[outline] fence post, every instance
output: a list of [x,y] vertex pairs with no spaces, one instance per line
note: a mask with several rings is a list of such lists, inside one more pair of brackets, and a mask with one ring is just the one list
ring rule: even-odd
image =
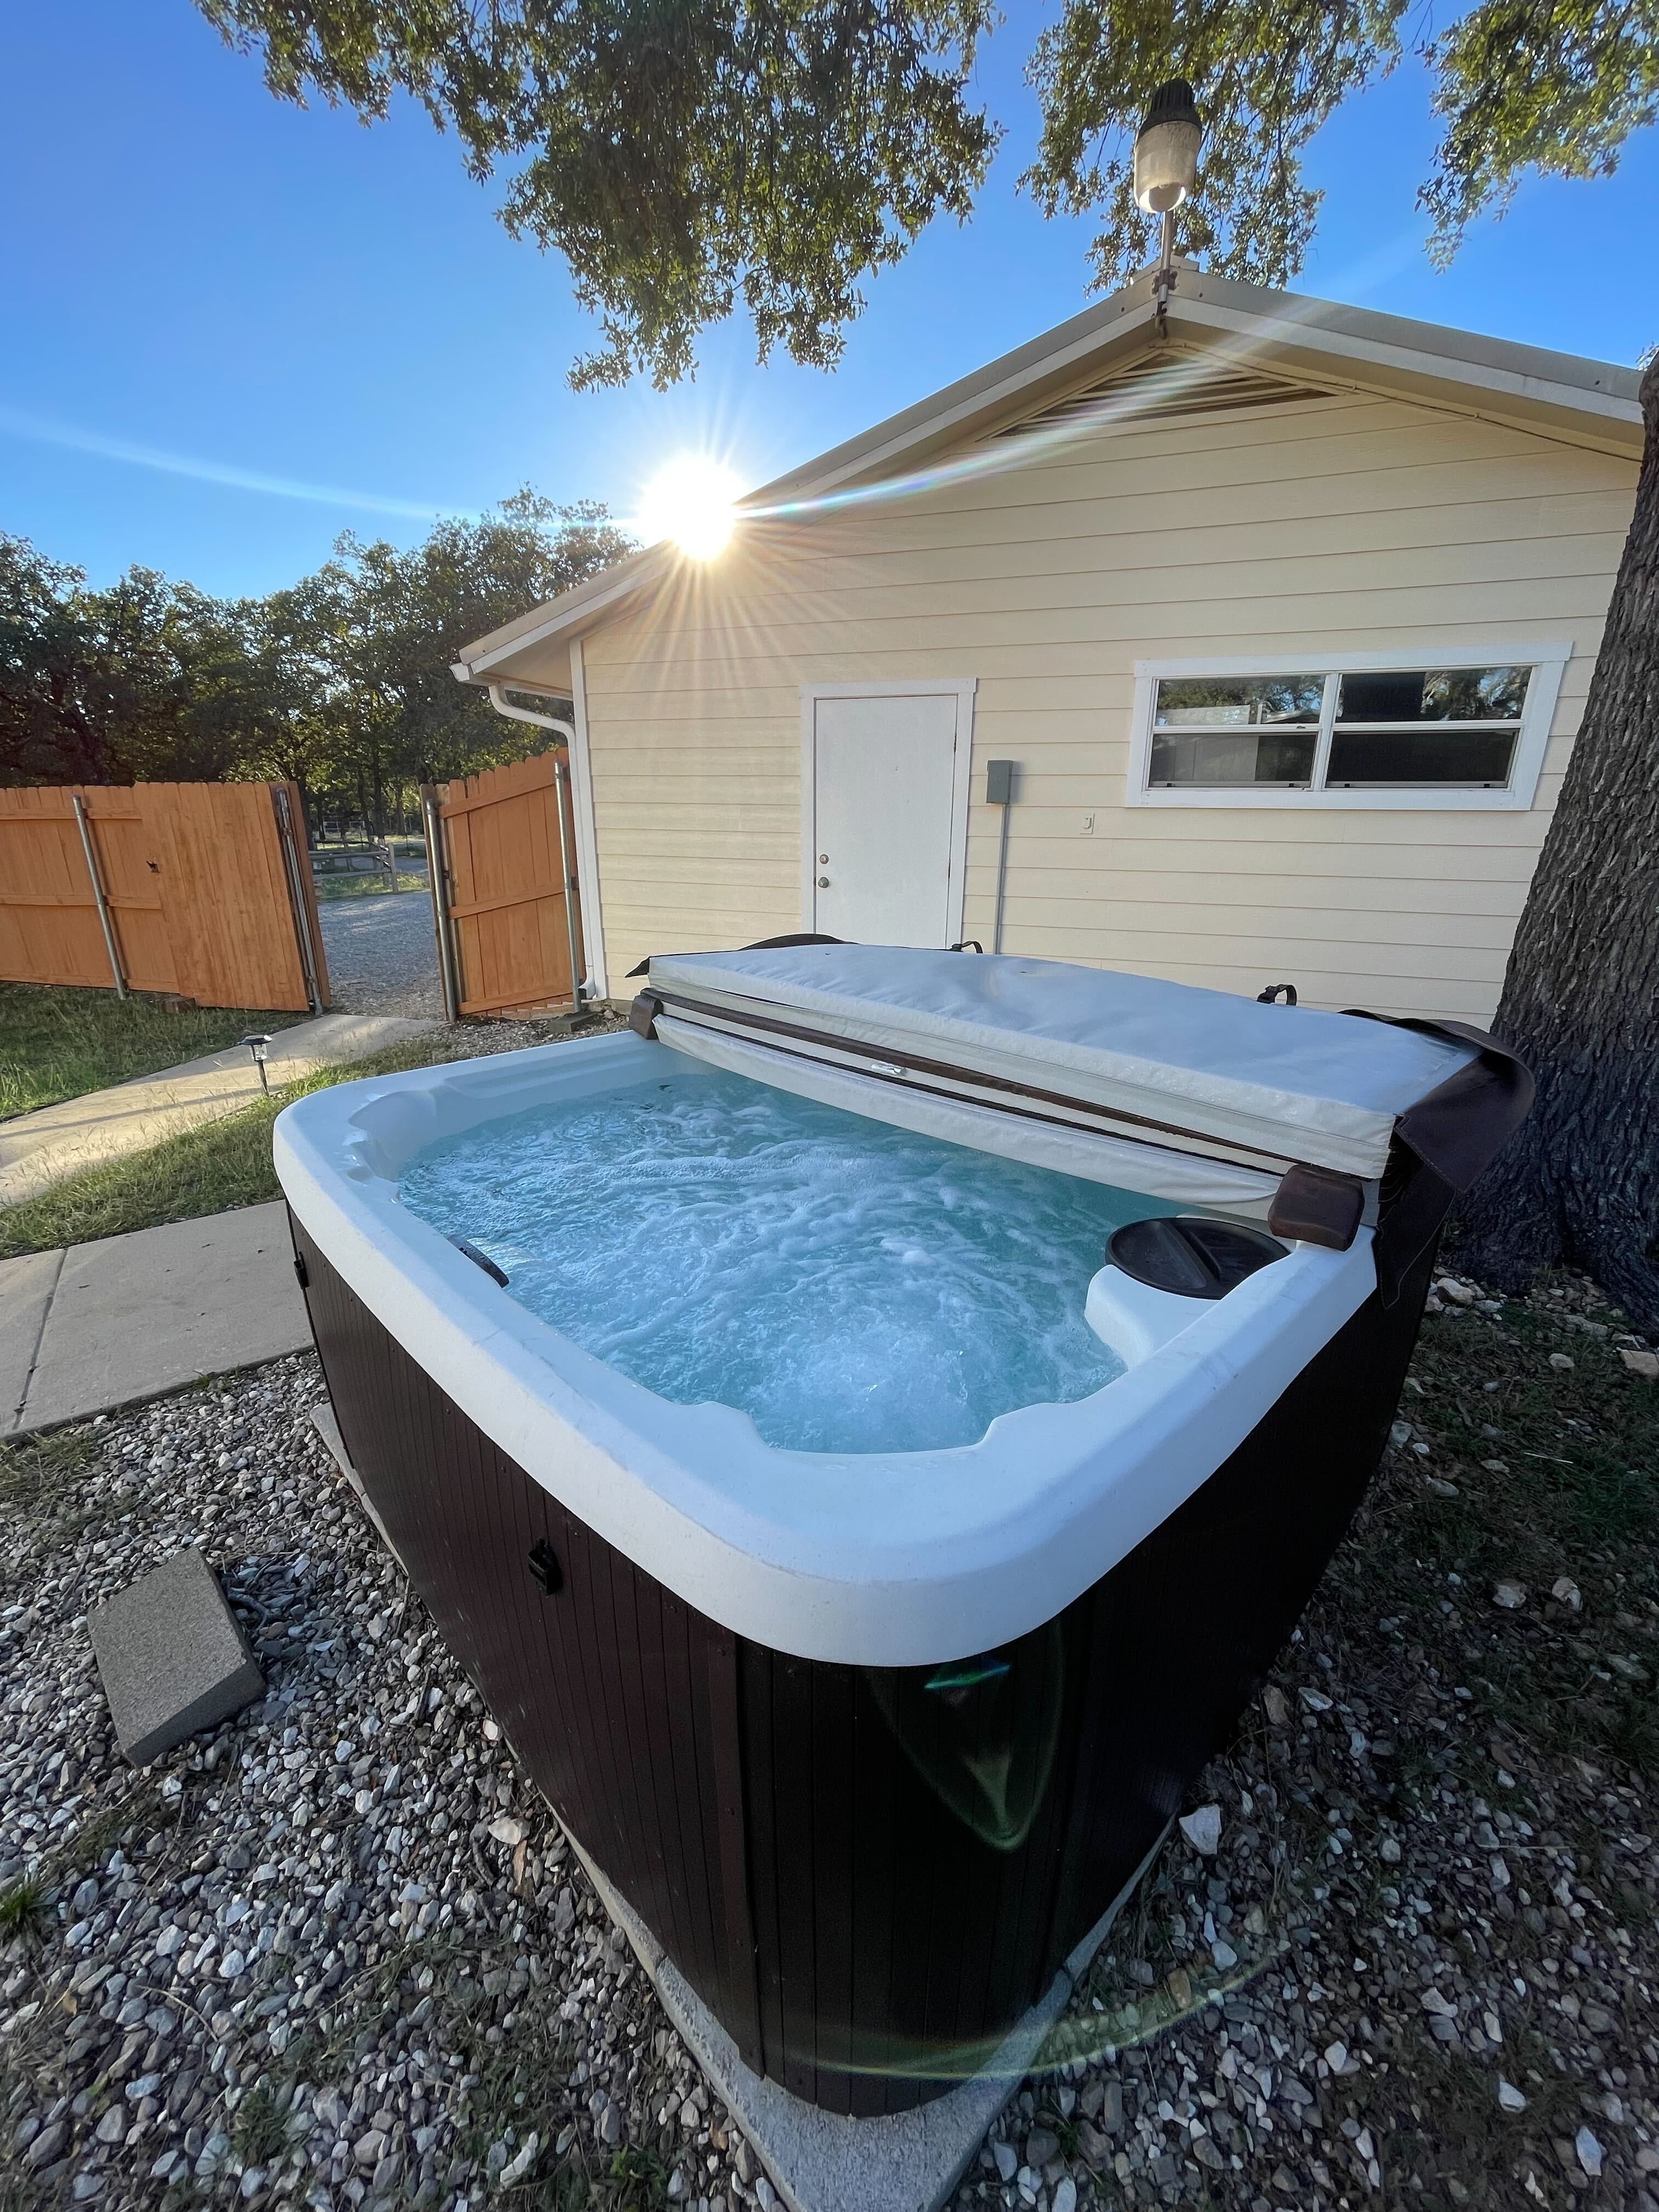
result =
[[582,1010],[582,975],[575,918],[576,881],[570,863],[565,805],[570,791],[568,763],[556,753],[554,759],[555,799],[557,810],[573,1012]]
[[428,867],[429,894],[432,902],[441,999],[446,1023],[453,1025],[459,1018],[459,993],[452,928],[449,916],[447,874],[444,866],[442,831],[438,787],[422,783],[419,793]]
[[70,799],[88,871],[94,901],[112,974],[114,989],[118,999],[125,1000],[128,994],[119,960],[117,942],[94,851],[90,826],[82,799],[78,793],[71,793]]
[[309,907],[306,899],[288,791],[280,785],[271,785],[270,792],[306,988],[311,1012],[317,1016],[324,1012],[315,947],[312,939]]

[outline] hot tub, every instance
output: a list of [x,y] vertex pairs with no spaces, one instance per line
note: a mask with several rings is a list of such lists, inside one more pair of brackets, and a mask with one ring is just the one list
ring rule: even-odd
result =
[[[1294,1624],[1379,1457],[1417,1328],[1443,1215],[1527,1110],[1525,1070],[1479,1032],[1293,1008],[1049,962],[808,943],[653,960],[627,1032],[326,1089],[286,1109],[274,1140],[312,1322],[343,1439],[417,1589],[541,1788],[759,2070],[818,2105],[861,2115],[900,2110],[939,2091],[994,2048],[1141,1861]],[[563,1249],[499,1249],[453,1211],[492,1152],[532,1164],[568,1132],[630,1128],[665,1098],[690,1121],[650,1123],[653,1182],[599,1224],[623,1273],[692,1192],[710,1222],[732,1201],[707,1185],[724,1115],[845,1164],[866,1133],[870,1177],[942,1173],[941,1191],[1026,1192],[1055,1243],[1048,1364],[985,1379],[958,1359],[951,1389],[914,1408],[887,1371],[842,1423],[833,1382],[806,1408],[745,1367],[740,1404],[708,1401],[655,1315],[609,1316],[611,1357],[584,1347],[616,1285],[559,1273]],[[852,1328],[860,1299],[800,1299],[776,1323],[805,1340]],[[714,1293],[770,1242],[729,1221],[708,1263]],[[966,1313],[974,1365],[997,1362],[998,1329]],[[985,1296],[1000,1294],[992,1224]]]

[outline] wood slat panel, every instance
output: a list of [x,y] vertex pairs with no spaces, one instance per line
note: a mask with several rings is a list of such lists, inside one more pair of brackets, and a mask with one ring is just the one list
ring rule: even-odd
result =
[[[565,898],[572,897],[578,950],[581,944],[580,897],[564,882],[562,850],[568,849],[574,879],[575,839],[568,787],[559,784],[556,755],[550,753],[440,787],[450,897],[448,915],[455,944],[463,1016],[572,1006],[578,978],[572,977]],[[561,843],[559,808],[565,806],[564,847]]]
[[69,791],[51,789],[0,789],[0,972],[7,980],[113,988],[113,982]]
[[[309,1004],[273,806],[273,787],[266,784],[147,785],[0,791],[0,976],[20,981],[114,988],[72,803],[82,799],[125,982],[137,991],[179,993],[203,1005],[306,1012]],[[327,983],[308,860],[301,860],[301,872],[325,1006]],[[304,818],[296,787],[288,785],[293,821],[302,839]]]

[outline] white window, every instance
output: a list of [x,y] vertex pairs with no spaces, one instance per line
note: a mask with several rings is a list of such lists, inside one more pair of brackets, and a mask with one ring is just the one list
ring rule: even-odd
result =
[[1127,799],[1132,805],[1340,808],[1527,809],[1534,801],[1570,644],[1325,657],[1188,660],[1138,663]]

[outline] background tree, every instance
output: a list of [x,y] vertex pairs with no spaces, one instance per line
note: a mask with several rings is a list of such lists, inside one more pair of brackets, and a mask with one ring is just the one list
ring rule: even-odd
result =
[[10,784],[108,780],[108,747],[91,629],[83,612],[84,573],[66,564],[52,562],[21,538],[0,535],[0,781]]
[[311,91],[377,118],[402,89],[457,134],[473,175],[511,169],[502,216],[510,230],[564,255],[580,301],[600,318],[605,344],[572,371],[576,384],[620,383],[642,369],[663,385],[689,371],[696,332],[743,302],[757,329],[762,356],[781,343],[796,360],[828,367],[840,356],[842,325],[860,310],[859,276],[896,260],[937,211],[967,216],[997,133],[963,95],[976,40],[994,17],[990,0],[617,0],[607,6],[549,6],[540,0],[197,0],[228,42],[260,52],[271,91],[298,101]]
[[[580,301],[600,315],[606,346],[572,372],[578,386],[648,372],[660,386],[687,373],[698,331],[743,305],[754,320],[762,359],[778,343],[802,363],[834,364],[864,275],[895,262],[936,212],[967,216],[1000,131],[966,96],[976,44],[998,18],[988,0],[617,0],[609,8],[553,8],[528,0],[196,0],[228,42],[260,55],[271,91],[299,102],[310,92],[377,118],[402,89],[457,134],[472,174],[513,165],[502,216],[511,230],[565,255]],[[1283,284],[1302,266],[1321,198],[1301,178],[1302,150],[1342,101],[1389,72],[1409,47],[1429,66],[1442,140],[1419,198],[1436,219],[1431,251],[1447,260],[1474,216],[1503,208],[1525,172],[1583,178],[1609,173],[1628,135],[1659,113],[1659,0],[1479,0],[1437,39],[1402,0],[1066,0],[1060,21],[1040,35],[1029,68],[1044,115],[1040,152],[1023,181],[1048,210],[1103,215],[1093,256],[1099,283],[1114,284],[1147,258],[1148,231],[1129,191],[1129,145],[1153,88],[1173,76],[1194,83],[1207,130],[1197,194],[1183,214],[1186,246],[1223,274]]]
[[1101,213],[1103,225],[1092,249],[1098,283],[1113,286],[1147,260],[1152,231],[1132,199],[1130,149],[1152,93],[1165,79],[1182,76],[1194,85],[1206,131],[1195,193],[1181,216],[1185,247],[1222,275],[1282,285],[1301,269],[1322,196],[1303,182],[1301,152],[1343,101],[1390,73],[1408,46],[1428,68],[1441,139],[1418,200],[1435,219],[1430,252],[1442,264],[1450,260],[1469,222],[1483,212],[1502,213],[1524,173],[1582,178],[1611,173],[1627,136],[1659,115],[1659,0],[1479,0],[1441,35],[1401,36],[1408,18],[1421,27],[1428,18],[1402,0],[1219,0],[1183,8],[1168,0],[1067,0],[1060,21],[1039,37],[1029,73],[1041,100],[1044,126],[1037,157],[1023,179],[1048,212]]
[[293,777],[314,824],[320,812],[358,819],[383,836],[409,786],[468,773],[539,748],[538,732],[497,716],[483,695],[456,684],[449,665],[463,645],[607,566],[633,543],[596,503],[561,507],[526,489],[478,520],[444,520],[411,550],[345,536],[320,570],[265,597],[223,601],[138,567],[106,589],[89,588],[82,571],[48,560],[23,540],[0,537],[0,781],[14,784]]
[[561,507],[526,488],[480,521],[444,520],[420,544],[404,552],[383,540],[365,544],[349,533],[339,541],[334,561],[300,588],[307,634],[324,676],[319,697],[335,727],[330,760],[338,786],[342,770],[355,781],[357,812],[384,836],[389,799],[421,782],[446,779],[545,748],[544,735],[498,716],[483,694],[456,684],[449,665],[463,647],[510,618],[586,579],[631,550],[632,541],[593,502]]
[[232,771],[240,756],[246,712],[246,610],[137,566],[107,589],[90,589],[82,571],[49,560],[22,539],[0,536],[0,781],[13,783],[131,781],[138,777],[214,778]]

